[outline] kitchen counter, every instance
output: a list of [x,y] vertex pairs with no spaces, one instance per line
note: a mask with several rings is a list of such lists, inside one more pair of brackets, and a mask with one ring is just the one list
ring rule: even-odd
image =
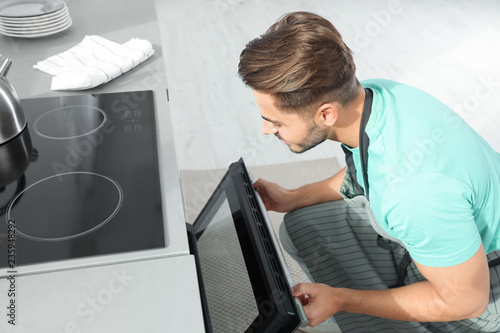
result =
[[176,333],[180,332],[193,333],[204,332],[194,261],[193,256],[179,256],[170,258],[148,260],[107,266],[81,269],[18,277],[16,281],[18,293],[16,301],[16,313],[15,326],[8,324],[6,295],[10,284],[9,279],[0,279],[0,287],[2,299],[2,313],[0,325],[0,332],[25,333],[60,333],[169,332]]
[[[194,262],[194,258],[189,254],[179,178],[169,112],[167,85],[164,61],[154,1],[116,0],[99,1],[95,0],[68,0],[67,3],[73,24],[68,30],[49,37],[37,39],[19,39],[0,35],[0,53],[14,61],[7,76],[16,89],[21,99],[79,94],[148,90],[154,91],[157,123],[161,186],[167,245],[165,249],[136,254],[122,255],[96,266],[91,258],[86,258],[78,268],[68,266],[68,270],[23,275],[22,266],[17,270],[21,275],[16,277],[16,326],[8,324],[7,310],[10,281],[5,277],[0,279],[0,303],[4,313],[0,322],[0,332],[122,332],[203,332],[203,319]],[[51,76],[32,67],[39,61],[67,50],[82,41],[86,35],[98,35],[122,44],[132,38],[141,38],[151,41],[156,52],[151,58],[130,71],[102,86],[83,91],[50,91]]]

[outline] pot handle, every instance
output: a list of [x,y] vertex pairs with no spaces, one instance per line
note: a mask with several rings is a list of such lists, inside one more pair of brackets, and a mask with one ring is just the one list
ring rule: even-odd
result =
[[13,62],[9,59],[0,55],[0,76],[6,76],[10,67],[12,63]]

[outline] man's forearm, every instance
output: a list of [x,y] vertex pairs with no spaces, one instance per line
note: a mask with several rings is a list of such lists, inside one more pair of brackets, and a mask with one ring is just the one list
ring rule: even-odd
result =
[[346,167],[336,174],[329,178],[322,181],[306,185],[290,191],[290,192],[293,197],[293,207],[296,209],[324,202],[342,199],[343,198],[340,192],[340,186],[346,170]]
[[342,289],[338,289],[336,294],[340,303],[339,308],[343,311],[354,313],[361,313],[383,318],[406,321],[433,322],[452,321],[475,317],[479,316],[484,309],[478,308],[472,308],[468,305],[475,300],[467,299],[463,299],[463,307],[456,303],[449,304],[436,292],[428,281],[423,281],[406,286],[392,289],[367,291],[363,290]]
[[482,314],[488,306],[490,291],[489,271],[483,246],[481,245],[475,254],[469,259],[461,264],[445,267],[439,267],[425,266],[415,262],[416,266],[427,280],[392,289],[376,290],[358,290],[343,288],[336,288],[320,283],[299,283],[292,288],[292,294],[302,300],[306,314],[312,326],[316,326],[327,318],[339,312],[357,313],[401,321],[440,322],[457,320],[476,317]]
[[[422,274],[426,276],[427,280],[398,288],[382,290],[367,291],[343,289],[338,290],[338,300],[340,309],[335,311],[343,311],[366,314],[395,320],[429,322],[438,321],[452,321],[476,317],[483,313],[488,303],[489,297],[489,272],[484,250],[481,245],[476,253],[468,260],[458,265],[447,267],[431,267],[415,263]],[[332,292],[332,301],[335,302],[336,292]]]

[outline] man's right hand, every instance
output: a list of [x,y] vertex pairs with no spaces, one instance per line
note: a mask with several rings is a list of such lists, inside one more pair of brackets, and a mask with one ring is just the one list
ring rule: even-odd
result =
[[330,178],[318,182],[305,185],[296,189],[286,189],[275,183],[267,181],[263,179],[258,179],[253,185],[259,192],[263,200],[266,209],[270,211],[283,212],[289,212],[307,206],[333,200],[338,200],[343,198],[339,193],[342,180],[346,171],[346,167]]
[[259,178],[253,185],[259,192],[265,206],[268,211],[284,212],[288,212],[294,210],[293,199],[292,191],[284,188],[277,184],[272,182],[267,181],[263,179]]

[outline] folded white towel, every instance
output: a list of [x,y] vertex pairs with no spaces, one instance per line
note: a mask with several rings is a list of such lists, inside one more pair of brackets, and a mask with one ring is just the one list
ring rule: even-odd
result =
[[146,40],[134,38],[124,44],[120,44],[98,36],[93,35],[91,36],[86,36],[81,43],[62,53],[50,57],[45,60],[39,62],[33,67],[53,75],[51,86],[51,90],[80,90],[89,89],[98,86],[107,82],[126,72],[144,61],[154,54],[154,50],[151,43]]

